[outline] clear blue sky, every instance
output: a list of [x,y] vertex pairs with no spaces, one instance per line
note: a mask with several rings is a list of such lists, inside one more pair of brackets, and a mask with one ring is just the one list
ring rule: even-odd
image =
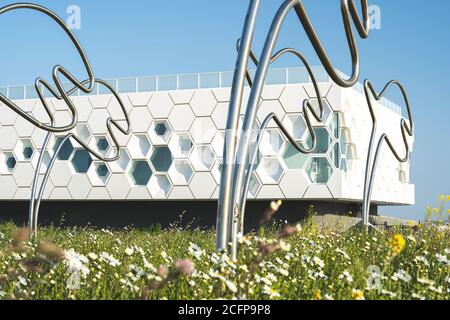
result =
[[[91,61],[97,77],[104,78],[232,70],[235,63],[235,43],[241,32],[248,1],[242,0],[175,0],[171,1],[139,0],[118,1],[58,0],[35,1],[48,7],[67,18],[66,8],[73,3],[81,8],[82,29],[76,32]],[[362,59],[362,79],[370,78],[378,88],[392,78],[400,79],[408,88],[415,112],[416,128],[416,141],[413,158],[413,181],[417,186],[417,205],[409,208],[384,209],[386,213],[412,218],[422,218],[425,206],[435,204],[440,194],[450,194],[450,147],[450,110],[447,96],[450,88],[450,37],[448,24],[449,0],[433,0],[425,2],[402,0],[374,0],[369,2],[380,6],[382,10],[382,29],[374,31],[368,40],[358,40]],[[57,62],[73,70],[82,70],[75,52],[61,32],[40,15],[17,12],[0,17],[0,37],[3,41],[0,52],[0,86],[5,85],[32,83],[37,74],[49,78],[52,66]],[[342,26],[338,0],[304,0],[312,19],[338,68],[346,73],[350,72],[349,58]],[[278,46],[293,46],[304,52],[313,64],[319,63],[295,17],[291,14],[283,30]],[[275,10],[281,0],[263,0],[254,49],[259,52],[262,42]],[[295,61],[287,59],[279,62],[278,66],[297,66]],[[11,2],[0,1],[1,6]]]

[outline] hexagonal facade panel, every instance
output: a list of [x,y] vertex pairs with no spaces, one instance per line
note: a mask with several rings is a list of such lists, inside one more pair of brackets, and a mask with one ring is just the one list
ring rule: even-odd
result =
[[176,132],[183,131],[187,131],[191,128],[192,124],[195,119],[195,116],[193,112],[188,104],[184,104],[186,105],[177,105],[173,108],[171,113],[169,117],[169,121],[173,128]]
[[217,131],[217,129],[214,124],[211,118],[207,117],[200,118],[196,118],[190,130],[190,133],[193,139],[196,144],[210,144]]
[[217,102],[213,94],[210,90],[198,90],[194,95],[190,103],[192,109],[194,113],[197,117],[202,117],[211,116],[212,113],[217,104]]
[[[121,151],[118,161],[104,163],[87,152],[73,139],[66,141],[57,155],[45,197],[54,200],[86,199],[95,200],[144,200],[148,199],[197,200],[217,199],[223,164],[222,160],[231,89],[227,87],[217,88],[212,85],[208,89],[153,92],[165,88],[165,83],[151,88],[152,92],[141,92],[146,85],[150,90],[150,83],[139,80],[138,92],[120,94],[131,121],[131,135],[117,134],[118,146],[114,145],[106,124],[110,117],[119,121],[125,129],[124,115],[115,97],[100,89],[101,95],[81,95],[72,98],[79,111],[78,123],[70,133],[77,137],[102,156],[113,156],[119,146]],[[324,81],[320,85],[324,106],[324,121],[320,123],[311,119],[317,139],[316,149],[309,156],[297,151],[273,122],[263,136],[249,188],[249,197],[253,199],[325,199],[359,201],[362,193],[362,170],[367,152],[367,140],[370,133],[370,116],[363,106],[366,97],[357,90],[340,88]],[[35,127],[6,108],[0,105],[0,194],[0,198],[8,200],[25,200],[30,194],[30,180],[38,163],[42,145],[48,133]],[[315,110],[319,112],[319,104],[306,72],[296,68],[286,73],[289,84],[279,85],[267,85],[264,90],[251,137],[250,154],[256,147],[256,140],[261,122],[271,113],[275,113],[295,140],[306,148],[312,144],[303,112],[304,99],[309,99]],[[404,194],[403,204],[409,203],[413,197],[409,168],[400,167],[383,153],[383,161],[376,178],[393,190],[387,194],[379,187],[374,194],[374,202],[391,203],[395,194]],[[401,119],[401,115],[393,111],[393,105],[380,102],[376,105],[384,126],[396,128]],[[47,123],[49,118],[36,98],[17,102],[20,107]],[[60,125],[71,123],[71,115],[65,104],[50,98],[50,107]],[[47,169],[51,159],[65,134],[50,134],[50,144],[44,154],[41,174]],[[251,88],[245,87],[236,142],[241,142],[241,128]],[[206,86],[205,81],[212,77],[198,77],[201,86]],[[228,75],[222,75],[222,85],[228,84]],[[181,76],[179,86],[184,89],[185,77]],[[162,80],[176,80],[176,77],[166,77]],[[11,187],[1,185],[10,182]]]

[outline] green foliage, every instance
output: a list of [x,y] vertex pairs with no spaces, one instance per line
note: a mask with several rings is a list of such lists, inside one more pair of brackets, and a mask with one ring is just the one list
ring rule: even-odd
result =
[[[83,228],[64,229],[53,227],[40,230],[40,240],[46,239],[51,243],[44,246],[39,242],[21,242],[22,235],[13,224],[0,224],[0,299],[216,299],[220,298],[267,299],[450,299],[450,228],[443,224],[430,224],[383,232],[352,230],[320,230],[309,221],[301,230],[283,238],[277,229],[268,227],[257,234],[250,234],[240,240],[239,261],[232,261],[227,255],[214,253],[214,231],[188,231],[175,227],[164,232],[158,227],[147,230],[126,229],[118,231]],[[179,265],[193,261],[194,269],[192,274]],[[65,258],[58,261],[58,247],[64,252]],[[381,272],[374,275],[367,271],[375,269]]]

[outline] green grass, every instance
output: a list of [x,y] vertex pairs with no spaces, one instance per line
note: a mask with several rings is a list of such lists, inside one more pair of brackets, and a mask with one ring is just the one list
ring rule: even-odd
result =
[[[311,224],[304,225],[303,230],[287,238],[281,238],[276,227],[261,230],[258,234],[250,234],[241,240],[239,259],[235,263],[225,255],[214,253],[214,232],[177,230],[163,231],[157,229],[144,231],[132,229],[117,231],[74,228],[70,229],[49,228],[40,230],[39,241],[21,243],[25,234],[18,232],[13,224],[0,224],[0,299],[217,299],[221,298],[264,299],[450,299],[450,230],[448,226],[430,225],[413,228],[406,228],[381,233],[373,232],[330,230],[318,230]],[[176,262],[181,259],[189,259],[194,265],[193,274],[181,268]],[[72,250],[81,256],[70,259],[72,268],[68,267],[68,259],[61,257],[58,247],[66,252]],[[399,242],[397,248],[392,241],[394,235],[406,241],[404,246]],[[77,280],[78,273],[80,281],[79,286],[72,287],[76,282],[68,284],[68,279]],[[370,277],[370,270],[378,270],[382,276]],[[189,267],[189,261],[182,261],[185,266]],[[45,239],[46,245],[38,244]]]

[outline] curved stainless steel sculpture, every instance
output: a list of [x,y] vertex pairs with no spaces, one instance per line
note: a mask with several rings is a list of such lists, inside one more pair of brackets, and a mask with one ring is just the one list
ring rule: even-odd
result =
[[[378,95],[369,80],[366,80],[364,84],[364,89],[366,98],[370,113],[373,126],[370,139],[366,167],[364,189],[363,206],[362,213],[364,226],[369,226],[371,225],[369,220],[371,201],[377,165],[379,161],[379,157],[384,143],[385,142],[396,159],[400,162],[404,163],[408,161],[410,156],[410,147],[408,137],[412,138],[414,135],[414,124],[408,95],[404,87],[399,81],[395,80],[390,81]],[[377,101],[381,100],[387,93],[389,89],[394,86],[398,87],[405,102],[408,117],[408,121],[402,118],[400,124],[400,128],[402,133],[402,137],[405,149],[405,156],[402,157],[395,148],[389,137],[386,133],[382,133],[379,139],[375,151],[373,155],[376,138],[378,122],[372,101],[372,97]]]
[[[40,5],[25,3],[16,3],[0,8],[0,15],[16,10],[30,10],[39,12],[47,16],[57,23],[64,31],[71,40],[83,62],[85,68],[89,79],[82,81],[77,80],[67,69],[57,64],[53,69],[52,76],[56,90],[46,81],[40,78],[37,78],[34,85],[38,96],[50,120],[49,123],[43,123],[25,112],[5,96],[0,93],[0,101],[23,118],[37,127],[48,132],[42,146],[33,181],[29,212],[29,226],[30,236],[37,233],[39,209],[50,173],[59,152],[62,147],[67,140],[72,139],[80,145],[96,158],[101,161],[108,162],[117,161],[120,157],[120,147],[115,134],[113,131],[113,126],[122,133],[128,135],[130,132],[130,124],[127,112],[120,97],[108,83],[102,80],[95,78],[87,56],[73,32],[68,28],[63,20],[50,10]],[[94,89],[97,85],[105,86],[115,97],[119,103],[124,115],[127,128],[123,128],[118,121],[108,118],[106,124],[110,136],[116,148],[116,152],[112,157],[104,156],[87,145],[88,144],[70,132],[77,125],[78,113],[69,96],[79,90],[87,94],[92,93]],[[71,124],[59,127],[55,125],[55,120],[44,97],[43,89],[47,89],[53,98],[65,101],[71,114]],[[47,148],[53,133],[67,133],[60,144],[55,151],[55,153],[48,166],[38,193],[38,186],[41,168],[44,161],[44,153]],[[66,91],[60,78],[62,76],[74,85],[72,88]]]
[[[293,53],[303,62],[309,73],[310,67],[306,60],[298,51],[291,49],[284,49],[273,55],[280,31],[288,13],[294,10],[327,73],[334,82],[343,87],[351,87],[359,80],[359,55],[352,27],[352,21],[361,38],[367,38],[370,30],[368,0],[361,0],[362,19],[359,15],[357,7],[353,0],[341,0],[341,12],[345,31],[352,61],[352,74],[348,79],[344,79],[334,67],[311,22],[307,12],[301,0],[285,0],[277,12],[273,21],[261,56],[253,83],[242,129],[243,134],[237,147],[237,137],[239,122],[239,117],[242,107],[243,88],[246,76],[248,79],[247,65],[252,54],[251,47],[260,0],[250,0],[250,3],[241,39],[231,94],[230,109],[228,117],[224,151],[224,166],[222,174],[217,223],[217,241],[216,246],[218,250],[228,250],[235,258],[237,251],[237,232],[243,225],[243,208],[247,194],[248,182],[250,178],[252,166],[249,162],[251,138],[251,131],[255,124],[257,112],[269,67],[271,63],[285,53]],[[312,107],[308,108],[320,123],[324,112],[321,105],[320,117],[314,111]],[[263,130],[272,119],[279,124],[274,115],[269,115],[263,125]],[[312,150],[303,150],[299,145],[293,144],[299,152],[312,152],[315,147],[315,142]],[[303,101],[304,110],[310,105],[309,101]],[[315,85],[318,101],[321,101],[321,96]],[[287,131],[281,126],[283,133],[291,140]],[[307,128],[312,132],[312,127]]]

